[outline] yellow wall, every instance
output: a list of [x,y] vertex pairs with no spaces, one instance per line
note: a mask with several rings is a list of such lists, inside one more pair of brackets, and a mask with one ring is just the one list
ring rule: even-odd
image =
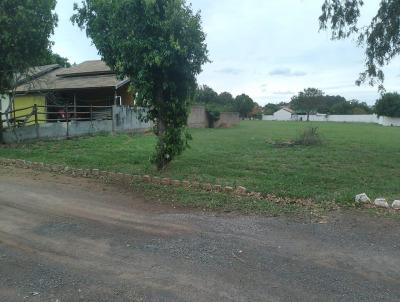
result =
[[[45,96],[36,95],[32,96],[33,95],[29,95],[25,96],[16,96],[14,100],[14,110],[23,109],[21,108],[31,107],[35,104],[39,106],[45,106]],[[18,119],[18,117],[21,117],[31,113],[33,108],[29,108],[29,109],[18,111],[15,114],[16,119]],[[46,119],[46,115],[44,114],[38,114],[38,119],[40,120],[44,120]],[[35,120],[34,116],[33,116],[28,120],[28,124],[33,124]],[[46,111],[45,108],[38,107],[38,113],[43,113]],[[45,123],[42,121],[38,123]]]

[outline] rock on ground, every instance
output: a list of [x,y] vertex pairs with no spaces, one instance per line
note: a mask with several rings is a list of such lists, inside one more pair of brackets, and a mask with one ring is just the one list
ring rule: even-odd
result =
[[361,194],[356,195],[355,200],[358,203],[370,203],[371,201],[369,197],[368,198],[367,194],[363,193]]
[[385,208],[390,208],[389,204],[388,203],[385,198],[377,198],[376,200],[375,198],[374,204],[375,206]]
[[400,200],[395,200],[392,204],[392,208],[396,210],[400,210]]

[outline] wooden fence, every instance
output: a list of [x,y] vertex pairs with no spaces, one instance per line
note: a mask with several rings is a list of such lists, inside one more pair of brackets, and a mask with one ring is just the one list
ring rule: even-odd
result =
[[82,121],[105,120],[112,120],[112,106],[54,106],[56,105],[40,106],[36,104],[32,106],[9,111],[4,113],[0,112],[0,127],[7,128],[17,128],[35,124],[59,122]]

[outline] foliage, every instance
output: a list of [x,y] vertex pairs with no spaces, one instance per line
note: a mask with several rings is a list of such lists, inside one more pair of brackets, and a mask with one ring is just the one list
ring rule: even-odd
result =
[[322,14],[319,19],[320,21],[320,29],[325,30],[330,29],[332,33],[332,39],[344,39],[354,35],[357,37],[358,45],[365,45],[365,52],[366,58],[365,71],[361,73],[357,83],[359,85],[369,79],[369,83],[373,85],[377,82],[380,84],[378,88],[383,89],[384,74],[381,68],[387,64],[400,53],[400,1],[396,0],[381,0],[378,11],[371,21],[369,25],[365,27],[359,27],[358,22],[361,14],[360,10],[364,3],[364,0],[325,0],[322,9]]
[[357,100],[352,100],[348,101],[344,100],[335,104],[330,108],[329,113],[332,114],[350,115],[355,114],[372,114],[373,112],[372,108],[365,103],[366,102],[361,102]]
[[281,106],[279,104],[269,103],[265,105],[263,109],[263,114],[268,115],[272,115],[279,110],[280,110]]
[[118,172],[144,175],[148,174],[176,179],[218,183],[222,185],[241,185],[252,191],[258,191],[287,197],[310,198],[320,201],[352,202],[356,194],[366,192],[373,198],[382,196],[392,199],[400,199],[399,180],[400,176],[399,146],[396,142],[400,142],[400,130],[396,127],[384,127],[372,124],[340,123],[311,123],[311,127],[318,127],[325,141],[321,146],[309,148],[276,148],[265,144],[266,140],[287,140],[295,138],[300,131],[307,128],[310,124],[291,122],[242,121],[239,126],[227,129],[195,129],[191,130],[194,139],[191,146],[168,170],[158,171],[148,162],[149,155],[158,141],[154,135],[113,135],[88,137],[62,141],[40,142],[7,148],[0,148],[0,157],[16,158],[55,164],[64,164],[72,167],[89,169],[93,168]]
[[50,36],[54,33],[54,29],[57,23],[57,15],[53,12],[56,4],[56,0],[0,0],[0,93],[10,90],[16,85],[14,78],[15,74],[23,74],[27,72],[30,67],[39,65],[51,47]]
[[299,95],[292,98],[290,105],[290,107],[299,112],[317,112],[323,114],[338,114],[342,115],[363,114],[372,114],[373,112],[372,108],[365,103],[357,100],[353,100],[347,101],[344,97],[340,96],[335,96],[325,95],[322,91],[314,89],[307,89],[303,92],[299,93]]
[[321,90],[314,88],[306,88],[308,89],[304,89],[304,91],[299,93],[298,95],[293,97],[291,101],[291,106],[294,110],[303,111],[307,113],[307,121],[309,121],[309,116],[311,112],[316,112],[318,107],[318,104],[319,100],[324,94]]
[[118,1],[84,0],[81,7],[75,6],[76,13],[72,18],[73,22],[86,29],[86,33],[93,41],[103,59],[121,78],[126,77],[130,79],[136,94],[135,105],[148,108],[146,118],[155,122],[155,132],[159,138],[153,160],[159,169],[165,168],[169,162],[186,148],[189,137],[185,128],[187,123],[190,99],[196,88],[196,75],[200,73],[202,65],[208,61],[204,34],[201,27],[201,18],[199,13],[193,13],[191,6],[187,5],[185,0],[124,0]]
[[295,144],[298,145],[309,146],[320,145],[322,144],[322,140],[320,135],[318,131],[318,127],[309,127],[305,129],[298,135],[298,136],[295,141]]
[[375,107],[376,113],[380,116],[396,117],[400,117],[400,95],[397,93],[386,93],[378,100],[377,101]]
[[203,104],[214,103],[218,103],[218,93],[216,92],[211,88],[206,85],[202,85],[204,86],[201,86],[196,89],[195,98],[195,102],[198,103]]
[[250,114],[253,110],[256,105],[254,101],[247,95],[246,94],[242,94],[238,96],[237,96],[234,101],[234,110],[239,113],[239,114],[241,118],[245,118],[250,117]]
[[71,65],[68,58],[60,56],[59,54],[52,52],[54,51],[49,50],[46,55],[44,59],[42,60],[40,65],[46,65],[57,64],[63,67],[71,67]]
[[262,107],[257,104],[256,103],[253,107],[252,111],[248,114],[248,117],[255,119],[259,119],[260,120],[262,119],[263,111],[263,107]]
[[209,128],[214,128],[215,122],[216,122],[220,119],[220,115],[221,111],[217,110],[209,110],[209,109],[205,112],[207,113],[207,117],[209,124]]

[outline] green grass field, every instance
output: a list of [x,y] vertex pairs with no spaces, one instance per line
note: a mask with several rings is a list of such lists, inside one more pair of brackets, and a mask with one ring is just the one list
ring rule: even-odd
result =
[[[369,124],[315,123],[244,121],[241,125],[231,129],[192,129],[193,140],[190,149],[172,163],[168,170],[161,173],[162,176],[180,179],[187,179],[217,183],[224,185],[242,185],[251,190],[270,193],[288,197],[310,197],[317,201],[351,202],[355,194],[366,192],[372,197],[400,198],[400,128],[385,127]],[[61,162],[74,167],[93,168],[136,174],[159,174],[149,162],[149,158],[154,149],[155,139],[153,135],[107,135],[75,139],[66,141],[54,141],[25,144],[13,149],[0,149],[0,156],[52,163]],[[278,148],[266,143],[267,140],[282,140],[294,138],[301,130],[311,125],[319,127],[319,131],[324,139],[324,145],[308,147],[300,146],[285,148]]]

